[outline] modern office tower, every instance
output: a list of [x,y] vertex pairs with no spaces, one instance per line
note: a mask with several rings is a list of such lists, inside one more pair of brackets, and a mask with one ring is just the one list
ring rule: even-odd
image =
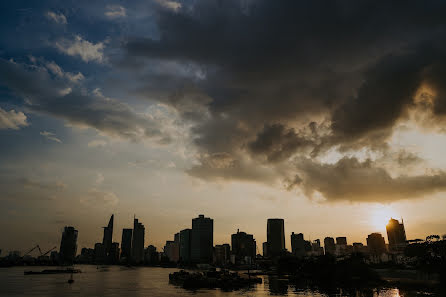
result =
[[311,255],[316,256],[320,256],[324,254],[324,251],[322,247],[321,246],[320,241],[318,238],[311,243]]
[[120,252],[119,243],[115,242],[113,242],[111,246],[110,251],[108,257],[108,262],[112,264],[115,264],[119,263],[120,256]]
[[164,255],[170,260],[168,261],[176,263],[179,261],[180,255],[179,250],[180,246],[180,238],[179,233],[176,233],[174,237],[174,241],[166,241],[166,243],[164,247]]
[[391,218],[388,223],[386,227],[390,251],[403,251],[406,245],[406,235],[404,226],[404,222],[399,223],[399,221],[395,219]]
[[134,218],[134,224],[132,240],[132,255],[131,253],[132,262],[138,264],[142,263],[144,260],[144,243],[145,229],[143,224],[138,221],[138,219]]
[[252,234],[248,234],[244,232],[239,232],[241,231],[237,230],[237,233],[231,235],[232,254],[235,255],[237,260],[239,260],[243,259],[247,257],[251,258],[251,260],[255,259],[256,253],[256,242]]
[[262,247],[263,257],[267,257],[269,255],[267,254],[268,248],[268,244],[267,242],[263,242],[262,245]]
[[88,248],[82,248],[81,251],[79,262],[79,263],[84,264],[92,264],[94,260],[94,249]]
[[326,237],[324,240],[324,244],[325,254],[328,255],[335,255],[336,250],[336,246],[335,243],[334,238],[330,237]]
[[[103,235],[103,241],[102,243],[104,246],[106,256],[108,259],[111,251],[112,243],[113,227],[114,219],[114,215],[112,214],[107,227],[103,227],[104,230]],[[109,260],[111,261],[111,257]]]
[[121,248],[121,259],[125,259],[129,260],[131,259],[132,243],[132,238],[133,230],[131,229],[123,229],[122,233]]
[[180,236],[179,234],[180,240],[180,261],[184,263],[190,263],[191,261],[191,229],[185,229],[180,231]]
[[347,241],[346,237],[336,237],[336,256],[342,256],[347,254]]
[[214,257],[213,262],[217,265],[226,265],[230,260],[230,245],[228,244],[224,244],[220,245],[216,245],[214,249]]
[[345,237],[336,237],[336,244],[339,245],[347,245],[347,238]]
[[77,248],[77,244],[78,232],[75,228],[70,226],[66,226],[63,231],[61,240],[60,249],[60,260],[62,264],[71,264],[73,263],[76,256]]
[[106,256],[105,249],[104,245],[101,243],[96,243],[94,247],[94,263],[97,264],[104,264],[106,260]]
[[378,256],[386,252],[386,246],[384,237],[379,233],[371,233],[367,238],[367,244],[368,250],[371,255],[378,255]]
[[205,218],[204,215],[199,215],[199,217],[192,220],[191,246],[191,258],[192,262],[199,263],[211,263],[213,256],[213,220],[210,218]]
[[268,252],[268,256],[271,257],[279,256],[285,249],[285,239],[284,224],[284,220],[275,218],[276,219],[268,219],[267,224],[267,232]]
[[170,262],[177,262],[174,258],[174,241],[166,241],[165,245],[163,248],[163,252],[165,257],[167,257]]
[[293,232],[292,231],[291,238],[291,242],[292,254],[300,257],[305,256],[306,251],[305,250],[305,243],[304,236],[302,233],[296,234]]

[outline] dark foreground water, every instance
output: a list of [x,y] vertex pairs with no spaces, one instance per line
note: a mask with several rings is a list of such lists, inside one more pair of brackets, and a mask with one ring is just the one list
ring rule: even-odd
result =
[[100,269],[95,266],[85,265],[75,266],[83,271],[79,274],[74,274],[74,284],[68,284],[69,275],[62,274],[52,275],[23,275],[24,270],[35,270],[40,271],[48,267],[24,267],[0,268],[0,296],[14,297],[19,296],[32,296],[47,297],[74,296],[89,297],[96,296],[100,297],[117,296],[127,297],[140,296],[154,297],[165,296],[219,296],[223,297],[238,296],[306,296],[310,297],[333,296],[376,297],[400,297],[441,296],[441,295],[418,290],[401,290],[397,288],[365,289],[357,291],[336,290],[329,292],[323,292],[319,290],[300,289],[288,284],[283,280],[267,277],[263,277],[264,282],[248,289],[230,292],[224,292],[218,289],[190,291],[168,284],[168,274],[178,269],[153,268],[147,267],[130,268],[114,266]]

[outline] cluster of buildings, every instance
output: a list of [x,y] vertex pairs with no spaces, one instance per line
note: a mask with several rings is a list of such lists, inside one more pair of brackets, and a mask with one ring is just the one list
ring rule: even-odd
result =
[[64,264],[78,263],[101,264],[127,264],[138,265],[142,264],[153,265],[162,264],[179,265],[212,264],[220,266],[233,265],[252,265],[257,259],[273,259],[290,254],[296,257],[308,257],[330,255],[340,258],[346,257],[354,253],[359,253],[367,255],[370,262],[377,263],[392,261],[403,255],[405,248],[408,243],[403,222],[391,218],[386,227],[387,231],[388,245],[381,233],[370,233],[367,238],[367,245],[356,243],[348,244],[346,237],[325,237],[322,246],[320,238],[312,241],[305,240],[302,233],[291,233],[291,251],[287,251],[285,243],[285,224],[283,219],[273,218],[267,220],[267,241],[262,244],[263,256],[259,254],[257,244],[253,235],[239,230],[231,236],[231,243],[214,245],[213,235],[214,225],[213,219],[200,215],[192,220],[191,228],[184,229],[173,235],[173,240],[167,240],[162,251],[157,251],[156,247],[152,245],[145,247],[145,226],[134,217],[133,228],[126,228],[122,229],[121,246],[118,242],[113,241],[114,215],[112,215],[107,226],[103,228],[103,235],[102,242],[95,243],[94,248],[83,248],[77,256],[77,244],[78,232],[74,227],[68,226],[63,229],[59,252],[52,251],[51,260]]
[[[83,248],[77,260],[84,263],[111,264],[124,263],[141,264],[178,263],[186,265],[195,264],[237,265],[252,264],[258,256],[256,240],[253,235],[239,230],[231,236],[231,243],[213,245],[213,219],[200,215],[192,220],[192,226],[174,234],[173,239],[166,242],[162,251],[158,252],[152,244],[144,249],[144,227],[135,217],[133,229],[123,229],[120,249],[118,243],[112,241],[113,227],[113,214],[107,227],[104,227],[104,234],[102,243],[96,243],[94,249]],[[297,257],[306,257],[326,255],[332,255],[336,257],[344,257],[354,253],[361,253],[369,256],[371,262],[383,262],[392,260],[395,256],[404,252],[407,241],[403,222],[391,219],[386,227],[388,240],[388,245],[380,233],[368,234],[366,246],[361,243],[348,244],[346,237],[328,237],[324,238],[322,247],[320,238],[312,241],[305,240],[302,233],[291,233],[291,254]],[[288,254],[285,244],[285,223],[283,219],[273,218],[267,220],[267,241],[263,243],[263,258],[273,258]],[[66,252],[62,253],[64,249],[71,251],[70,257],[66,258],[69,261],[73,259],[73,247],[65,248],[66,236],[75,241],[78,232],[71,227],[67,227],[64,233],[61,246],[61,258],[65,259]]]

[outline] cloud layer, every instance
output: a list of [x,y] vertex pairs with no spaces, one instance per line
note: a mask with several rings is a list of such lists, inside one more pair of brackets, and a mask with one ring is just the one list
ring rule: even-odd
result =
[[[292,160],[311,157],[323,169],[335,174],[337,167],[329,171],[331,165],[319,163],[319,158],[334,150],[344,154],[368,150],[391,155],[388,141],[398,123],[409,119],[410,112],[427,112],[431,115],[429,124],[439,126],[444,120],[446,100],[441,82],[446,59],[445,19],[446,3],[423,3],[414,1],[376,5],[372,0],[351,3],[316,1],[307,2],[291,1],[229,1],[185,1],[173,11],[161,5],[157,12],[158,34],[156,38],[148,37],[131,38],[123,45],[128,57],[121,64],[139,73],[146,63],[190,65],[200,70],[199,76],[170,73],[165,83],[161,80],[157,71],[146,72],[144,79],[160,82],[155,85],[141,81],[141,94],[151,98],[156,93],[161,100],[177,109],[185,121],[193,123],[192,134],[199,153],[199,165],[193,167],[188,173],[206,179],[246,179],[264,182],[266,176],[259,173],[266,168],[276,174],[267,176],[271,179],[293,180],[293,176],[304,169],[311,169],[307,163],[296,163]],[[370,175],[376,179],[360,186],[354,174],[347,174],[343,182],[351,187],[339,185],[335,194],[337,179],[325,191],[314,175],[307,173],[300,177],[307,193],[318,190],[329,200],[368,200],[400,199],[404,196],[420,196],[443,189],[443,175],[390,176],[378,163],[370,167],[349,161],[361,174]],[[184,106],[200,106],[201,116],[188,112]],[[382,183],[383,187],[381,194],[374,188]],[[394,187],[404,194],[398,195],[390,190]],[[432,91],[427,95],[421,91],[427,87]],[[346,165],[347,159],[341,159],[339,165]],[[406,187],[413,194],[407,195]]]

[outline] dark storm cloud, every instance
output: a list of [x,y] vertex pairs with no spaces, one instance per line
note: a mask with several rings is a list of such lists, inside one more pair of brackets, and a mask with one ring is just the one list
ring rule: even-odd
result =
[[299,161],[298,166],[300,174],[295,184],[301,187],[310,197],[316,192],[321,193],[327,201],[348,201],[371,202],[389,202],[398,200],[418,198],[433,193],[446,190],[446,173],[442,171],[434,172],[432,174],[412,176],[401,176],[393,177],[383,168],[377,167],[372,160],[368,160],[361,162],[354,158],[350,158],[344,157],[334,164],[323,164],[306,159]]
[[[204,73],[200,80],[189,80],[206,100],[196,100],[197,96],[183,90],[181,105],[174,106],[170,100],[160,99],[180,110],[189,102],[202,110],[202,117],[189,117],[194,123],[192,132],[201,156],[201,165],[195,166],[189,173],[202,178],[214,178],[220,174],[223,179],[242,179],[249,174],[238,174],[236,162],[250,160],[250,170],[255,171],[265,165],[281,169],[291,158],[311,155],[315,157],[334,148],[344,152],[362,149],[386,151],[395,125],[406,116],[409,110],[417,107],[414,98],[421,87],[427,84],[438,93],[430,104],[424,104],[432,113],[431,124],[438,124],[446,109],[446,98],[443,85],[446,60],[446,37],[446,2],[395,1],[378,4],[374,1],[181,1],[181,7],[174,10],[162,8],[157,11],[158,38],[141,37],[131,38],[124,44],[128,59],[122,63],[131,68],[135,61],[159,61],[167,63],[194,64]],[[390,197],[400,198],[390,188],[397,183],[400,188],[413,181],[412,196],[443,189],[434,182],[444,177],[424,176],[391,178],[385,170],[350,161],[350,165],[365,166],[362,171],[375,179],[361,187],[354,175],[348,175],[344,182],[354,184],[352,196],[348,187],[340,187],[336,196],[331,189],[322,192],[330,197],[340,197],[344,191],[346,199],[360,200],[356,195],[384,182],[383,193],[391,192]],[[180,89],[184,81],[172,73],[168,88]],[[225,167],[213,166],[214,156],[225,156],[231,166]],[[303,176],[296,179],[308,189],[317,189],[318,183],[305,180]],[[160,81],[159,87],[152,85],[141,92],[149,94],[161,90],[166,84]],[[375,194],[365,194],[366,199],[384,199]],[[281,176],[285,180],[294,180],[289,176]],[[310,180],[315,181],[315,176],[306,175]]]
[[47,114],[67,120],[70,124],[92,127],[106,134],[136,141],[146,138],[153,138],[163,143],[168,142],[168,136],[161,134],[159,123],[143,114],[137,113],[126,104],[119,101],[105,97],[98,91],[91,93],[70,80],[64,79],[64,74],[58,66],[58,75],[52,76],[46,67],[34,65],[27,65],[0,59],[0,72],[1,84],[7,87],[17,95],[25,100],[26,105],[30,110]]

